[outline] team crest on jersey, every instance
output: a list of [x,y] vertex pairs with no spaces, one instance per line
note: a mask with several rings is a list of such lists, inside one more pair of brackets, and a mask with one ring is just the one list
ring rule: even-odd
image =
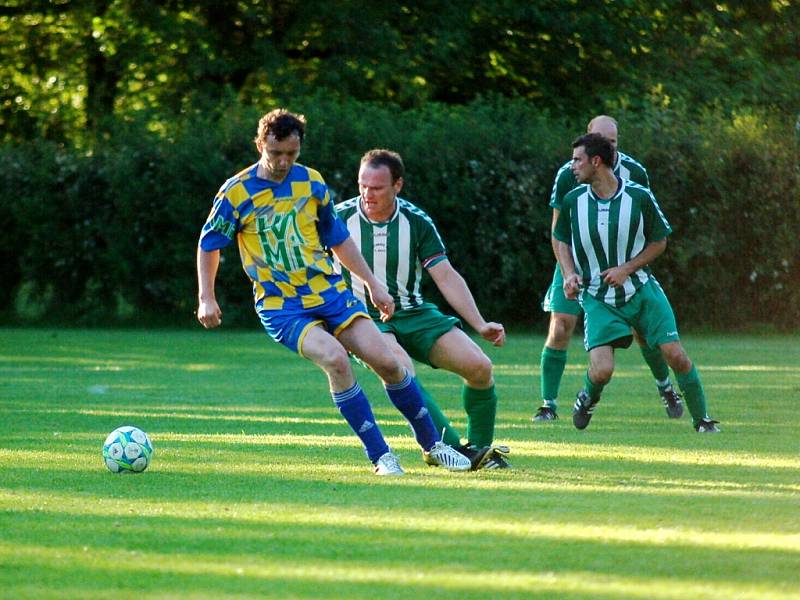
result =
[[373,227],[373,251],[377,253],[386,253],[387,251],[389,233],[387,228],[381,228]]
[[257,233],[263,250],[266,263],[272,268],[277,268],[287,271],[294,271],[306,266],[302,254],[301,247],[306,243],[297,224],[297,215],[294,208],[290,211],[285,213],[273,213],[267,216],[257,217],[256,222]]

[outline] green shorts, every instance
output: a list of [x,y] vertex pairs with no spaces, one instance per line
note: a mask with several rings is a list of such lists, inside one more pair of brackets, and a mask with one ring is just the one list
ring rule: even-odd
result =
[[374,321],[381,332],[394,334],[398,342],[413,359],[436,368],[430,363],[429,358],[432,347],[440,337],[455,327],[461,327],[461,322],[458,318],[442,314],[436,305],[424,302],[421,306],[397,311],[388,322]]
[[630,345],[631,327],[635,329],[651,348],[680,340],[673,310],[661,287],[655,279],[651,278],[648,282],[644,284],[624,306],[617,308],[600,301],[586,294],[582,294],[581,302],[584,312],[584,345],[587,351],[593,348],[606,345],[626,347]]
[[582,310],[580,304],[577,300],[570,300],[565,297],[563,289],[563,277],[560,269],[558,263],[556,263],[555,271],[552,282],[542,303],[542,309],[546,312],[564,313],[569,315],[578,316]]

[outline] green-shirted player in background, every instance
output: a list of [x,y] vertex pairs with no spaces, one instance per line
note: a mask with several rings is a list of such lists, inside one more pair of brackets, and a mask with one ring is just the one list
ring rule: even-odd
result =
[[553,233],[564,282],[563,287],[566,298],[578,298],[585,313],[585,348],[589,352],[590,366],[584,378],[584,388],[578,392],[573,411],[573,425],[580,430],[587,427],[603,390],[613,375],[615,348],[628,348],[632,341],[631,329],[638,331],[649,347],[658,349],[675,374],[686,401],[696,432],[719,432],[716,422],[708,417],[704,390],[697,371],[680,342],[673,310],[661,287],[651,274],[649,265],[664,252],[671,229],[650,189],[619,177],[614,171],[614,147],[602,134],[590,133],[580,137],[573,144],[572,171],[580,185],[565,196]]
[[[465,281],[448,260],[443,242],[434,224],[427,214],[410,202],[397,196],[403,187],[404,167],[401,155],[388,150],[377,149],[367,152],[361,159],[358,177],[360,195],[336,205],[337,214],[346,224],[351,236],[378,280],[387,287],[395,302],[395,311],[391,319],[382,320],[377,310],[369,312],[395,354],[410,373],[415,374],[412,358],[435,368],[443,368],[463,378],[462,400],[467,416],[467,444],[462,444],[460,435],[451,425],[429,393],[419,384],[426,405],[443,440],[471,459],[473,470],[482,469],[508,468],[507,447],[493,445],[497,402],[491,361],[460,327],[460,319],[442,314],[436,305],[426,302],[421,293],[423,268],[427,271],[451,307],[486,340],[497,346],[505,344],[505,331],[501,324],[487,321],[483,318]],[[345,271],[344,275],[358,297],[364,298],[365,290],[362,282]]]
[[[549,421],[557,418],[557,401],[562,377],[565,369],[568,347],[582,309],[577,301],[564,297],[562,273],[557,262],[552,283],[542,304],[543,309],[551,314],[547,338],[542,350],[540,364],[541,368],[540,383],[541,395],[543,403],[534,416],[533,421]],[[650,183],[646,168],[630,156],[617,150],[618,128],[616,120],[601,114],[590,121],[587,128],[587,133],[597,133],[607,138],[611,143],[614,151],[613,172],[623,179],[630,180],[649,189]],[[670,381],[669,369],[658,349],[650,347],[636,336],[641,352],[655,379],[657,387],[668,416],[672,418],[680,418],[683,413],[682,400]],[[572,161],[568,161],[557,172],[549,203],[553,210],[552,228],[556,224],[565,195],[578,185],[571,169]],[[554,253],[556,240],[552,238]]]

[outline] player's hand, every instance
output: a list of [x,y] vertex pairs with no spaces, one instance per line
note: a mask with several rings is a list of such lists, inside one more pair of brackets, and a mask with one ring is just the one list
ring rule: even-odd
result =
[[600,275],[604,282],[611,287],[619,287],[623,285],[629,276],[628,270],[621,266],[610,268],[601,272]]
[[565,297],[572,300],[577,299],[581,286],[581,277],[576,273],[574,273],[564,279],[563,288]]
[[479,332],[484,339],[499,347],[504,345],[506,338],[505,331],[503,325],[495,322],[488,322]]
[[374,289],[369,287],[370,296],[372,303],[380,312],[381,321],[385,322],[392,318],[395,308],[394,300],[391,295],[381,286],[375,286]]
[[219,326],[222,322],[222,312],[216,300],[200,301],[196,313],[198,321],[207,329],[211,329]]

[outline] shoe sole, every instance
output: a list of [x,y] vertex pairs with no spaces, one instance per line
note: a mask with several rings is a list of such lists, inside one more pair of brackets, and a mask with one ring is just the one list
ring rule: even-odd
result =
[[589,425],[591,418],[591,416],[583,422],[579,422],[573,415],[573,425],[579,430],[584,430]]
[[580,430],[584,430],[589,424],[593,415],[592,413],[583,413],[579,411],[575,411],[572,416],[573,418],[573,424],[576,428]]
[[683,405],[679,404],[674,407],[665,406],[665,410],[669,418],[674,419],[678,419],[682,417],[684,413]]
[[463,466],[453,465],[455,466],[448,466],[437,462],[432,464],[428,463],[432,466],[440,467],[451,472],[461,472],[468,471],[472,470],[472,463],[470,460],[467,465]]

